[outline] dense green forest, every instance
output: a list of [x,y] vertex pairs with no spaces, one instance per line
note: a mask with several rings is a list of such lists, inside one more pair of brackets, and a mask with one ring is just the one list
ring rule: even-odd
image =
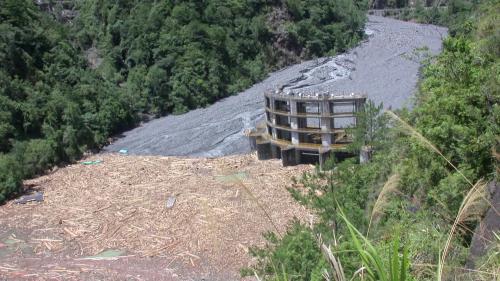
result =
[[438,0],[416,1],[395,1],[376,1],[372,4],[376,7],[395,8],[402,9],[399,11],[387,11],[384,15],[403,20],[410,20],[415,22],[447,26],[451,35],[454,35],[463,28],[463,24],[471,13],[477,9],[481,2],[480,0],[452,0],[442,1]]
[[[335,0],[324,1],[316,0],[261,0],[205,1],[101,0],[73,1],[73,6],[79,15],[71,21],[61,21],[58,13],[41,11],[32,0],[2,0],[0,4],[0,202],[19,191],[22,179],[34,176],[59,163],[76,161],[85,151],[102,147],[112,135],[131,127],[152,116],[184,112],[191,109],[208,105],[219,99],[235,93],[264,78],[269,71],[307,58],[342,52],[357,43],[362,37],[367,1]],[[46,1],[54,4],[53,11],[61,11],[63,7],[56,1]]]
[[274,234],[267,235],[269,243],[266,247],[253,249],[252,253],[260,259],[256,267],[243,270],[244,274],[256,274],[263,280],[437,280],[500,280],[500,234],[491,241],[492,247],[482,259],[474,260],[475,270],[467,270],[466,265],[473,230],[488,204],[487,182],[497,179],[500,142],[500,106],[500,0],[487,0],[463,17],[460,24],[453,22],[455,33],[445,40],[443,53],[436,58],[430,60],[424,68],[414,111],[383,112],[380,106],[369,103],[360,117],[366,122],[353,132],[355,137],[365,137],[367,128],[385,132],[367,144],[375,148],[371,163],[359,164],[356,157],[336,164],[333,158],[325,169],[303,175],[290,190],[293,196],[318,214],[318,221],[312,226],[295,223],[281,239]]

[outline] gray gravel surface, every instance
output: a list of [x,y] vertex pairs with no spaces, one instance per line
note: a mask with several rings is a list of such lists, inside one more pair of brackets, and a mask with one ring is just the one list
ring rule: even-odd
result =
[[237,95],[226,98],[206,108],[194,110],[182,115],[172,115],[156,119],[127,132],[103,150],[111,152],[127,149],[130,154],[149,155],[165,155],[207,157],[214,157],[249,152],[249,143],[242,131],[253,126],[264,116],[263,92],[281,87],[286,91],[309,93],[327,91],[341,94],[358,93],[365,94],[376,103],[383,102],[386,108],[411,107],[411,98],[416,88],[420,68],[422,60],[431,55],[436,55],[441,51],[442,41],[447,34],[447,29],[440,27],[411,23],[370,15],[366,27],[368,39],[349,52],[332,58],[322,58],[304,62],[270,74],[268,78]]

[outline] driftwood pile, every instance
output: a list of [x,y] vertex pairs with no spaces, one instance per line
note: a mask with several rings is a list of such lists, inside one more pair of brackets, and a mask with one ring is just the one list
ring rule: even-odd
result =
[[250,263],[248,247],[264,243],[262,233],[270,230],[284,232],[293,216],[305,222],[310,220],[309,212],[292,199],[286,188],[291,185],[292,176],[300,177],[303,171],[310,170],[312,166],[281,167],[280,160],[258,161],[254,155],[234,156],[212,159],[192,159],[169,157],[147,157],[110,154],[100,154],[88,158],[82,163],[71,165],[25,183],[44,194],[44,202],[19,205],[12,202],[0,207],[0,225],[13,229],[24,229],[29,235],[27,243],[32,243],[36,253],[45,252],[68,254],[74,257],[81,257],[98,254],[107,249],[117,249],[126,251],[126,255],[165,257],[176,263],[237,269]]

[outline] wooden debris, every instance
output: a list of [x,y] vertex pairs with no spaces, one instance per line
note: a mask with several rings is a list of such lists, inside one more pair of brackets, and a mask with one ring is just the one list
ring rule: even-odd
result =
[[137,156],[114,154],[98,154],[82,161],[102,160],[103,164],[90,167],[85,165],[71,165],[44,176],[26,182],[43,190],[46,197],[43,204],[24,205],[8,204],[0,206],[0,225],[15,228],[21,220],[36,231],[26,242],[37,244],[34,252],[51,251],[55,253],[66,247],[74,249],[75,254],[86,256],[96,255],[106,249],[119,249],[136,256],[162,256],[172,258],[169,263],[183,263],[187,265],[211,264],[215,268],[231,268],[236,271],[250,262],[247,246],[264,244],[262,233],[274,229],[269,219],[237,182],[242,181],[274,221],[279,230],[283,233],[291,219],[295,217],[305,222],[309,220],[310,212],[292,199],[286,188],[292,185],[291,178],[313,169],[309,164],[283,168],[279,160],[258,161],[255,155],[241,155],[214,159]]

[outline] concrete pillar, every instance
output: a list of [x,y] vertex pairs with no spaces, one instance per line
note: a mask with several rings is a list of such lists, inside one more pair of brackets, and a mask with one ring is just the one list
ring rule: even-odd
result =
[[362,146],[360,150],[360,156],[359,154],[360,159],[360,163],[362,164],[370,162],[371,160],[372,155],[373,151],[372,147],[368,146]]
[[322,145],[326,147],[328,147],[332,144],[331,129],[331,124],[330,119],[331,121],[330,114],[330,102],[327,100],[321,101],[322,107],[321,127],[322,135]]
[[324,165],[326,161],[330,156],[330,150],[323,150],[325,151],[320,150],[319,153],[319,161],[320,169],[323,169]]
[[[275,108],[275,99],[271,97],[270,98],[270,110],[271,108],[270,117],[269,115],[270,119],[269,122],[274,126],[276,126],[276,115],[274,114]],[[271,136],[273,139],[277,139],[277,132],[275,128],[273,127],[271,130]]]
[[279,146],[275,145],[271,145],[271,155],[273,159],[281,159],[281,154],[280,150],[281,150]]
[[261,142],[263,143],[258,143],[256,144],[257,148],[257,155],[259,160],[265,160],[272,159],[272,151],[271,146],[272,146],[270,142]]
[[272,138],[274,139],[278,139],[277,133],[277,129],[275,128],[270,129],[272,130]]
[[301,154],[299,149],[295,149],[295,160],[297,165],[302,163],[301,160]]
[[[297,115],[297,101],[295,100],[290,100],[290,114],[293,115]],[[298,132],[291,132],[291,140],[292,144],[299,144],[299,136]],[[298,118],[295,116],[291,116],[290,120],[292,129],[298,129]]]
[[294,129],[298,129],[298,118],[296,117],[292,117],[290,118],[291,120],[290,119],[291,124],[291,128]]
[[278,146],[273,144],[272,146],[271,144],[271,151],[274,159],[281,159],[281,147]]
[[275,102],[276,102],[274,98],[270,98],[270,107],[271,111],[270,118],[270,122],[274,125],[276,125],[276,115],[274,114],[276,106]]
[[295,145],[299,144],[299,133],[297,132],[291,132],[292,145],[293,144]]
[[270,115],[270,120],[271,124],[275,126],[277,125],[276,114],[272,113]]
[[322,132],[326,132],[329,131],[331,126],[330,121],[329,123],[330,118],[326,117],[321,117],[320,120],[320,124],[321,130]]
[[297,165],[296,157],[296,152],[295,148],[291,147],[293,148],[285,148],[281,149],[281,158],[283,166],[290,166]]
[[[335,112],[334,111],[330,112],[330,113],[332,117],[330,124],[330,127],[333,129],[335,129]],[[333,101],[332,104],[334,104]]]
[[257,148],[257,137],[253,136],[249,136],[248,139],[249,139],[250,147],[251,151],[255,151]]
[[297,101],[292,99],[289,101],[290,105],[290,112],[292,115],[296,115],[297,113]]
[[321,101],[320,102],[320,109],[323,117],[324,116],[329,116],[330,114],[330,101],[326,99]]
[[332,134],[328,133],[322,133],[321,138],[322,142],[322,146],[326,147],[330,147],[330,146],[332,143]]

